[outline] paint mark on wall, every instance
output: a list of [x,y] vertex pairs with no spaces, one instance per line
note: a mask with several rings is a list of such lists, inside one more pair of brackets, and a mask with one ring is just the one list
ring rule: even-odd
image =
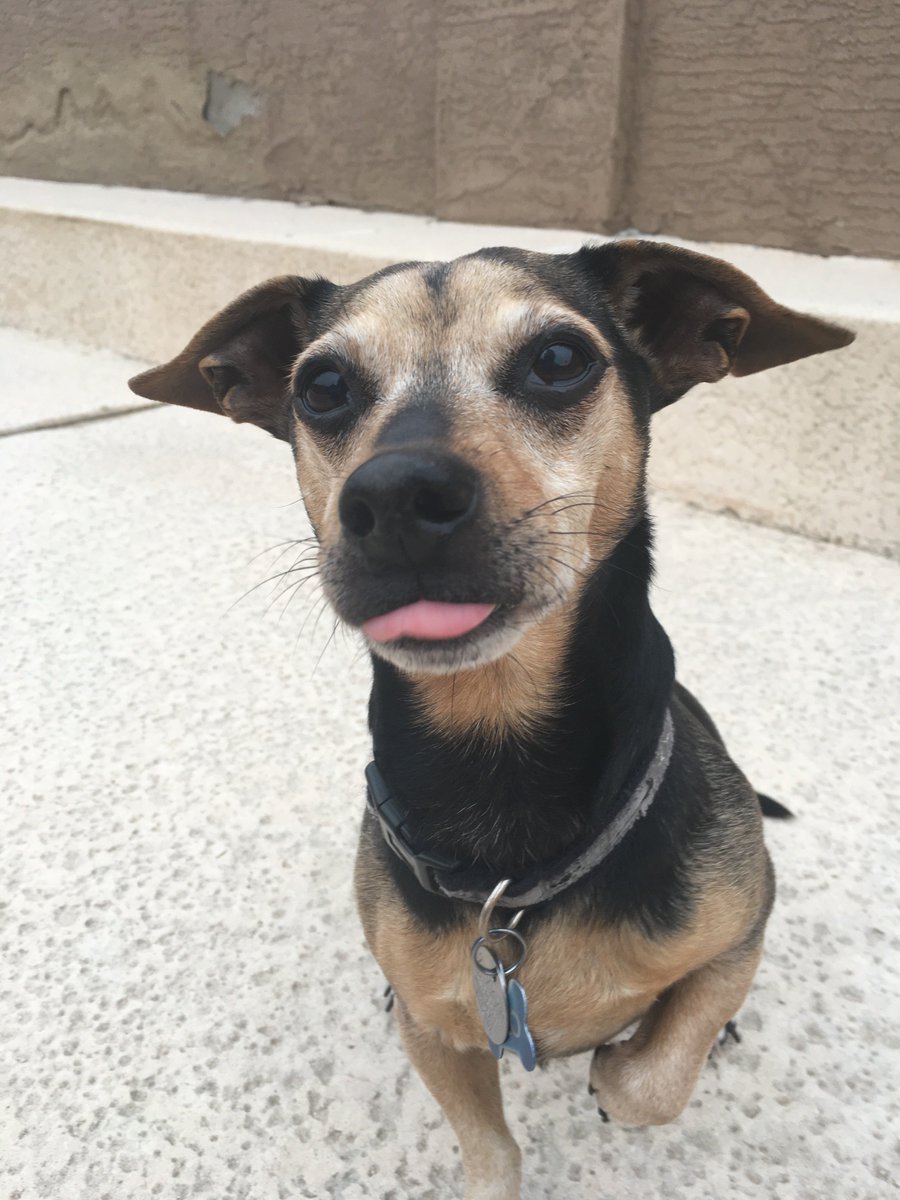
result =
[[240,80],[215,71],[209,71],[207,78],[207,90],[202,115],[209,125],[222,137],[228,136],[245,118],[257,115],[262,105],[262,100],[248,85]]

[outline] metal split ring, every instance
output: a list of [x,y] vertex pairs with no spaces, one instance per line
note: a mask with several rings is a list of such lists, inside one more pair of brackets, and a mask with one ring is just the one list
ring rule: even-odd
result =
[[[523,936],[513,928],[498,928],[489,930],[488,934],[492,940],[498,940],[510,935],[518,944],[520,951],[519,956],[509,967],[503,966],[504,975],[510,976],[524,963],[527,957],[527,947]],[[485,967],[478,960],[478,950],[487,943],[487,936],[479,936],[473,944],[471,952],[473,962],[477,969],[484,974],[494,976],[498,967]],[[488,952],[493,956],[493,952],[488,946]]]
[[498,940],[507,933],[516,929],[524,914],[524,909],[519,910],[502,930],[492,929],[490,925],[494,909],[511,883],[511,878],[500,881],[487,898],[483,905],[479,916],[478,927],[479,940],[483,941],[489,937],[493,940]]

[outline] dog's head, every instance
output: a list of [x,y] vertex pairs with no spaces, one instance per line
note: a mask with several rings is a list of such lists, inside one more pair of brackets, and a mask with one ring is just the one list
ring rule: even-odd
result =
[[407,671],[441,673],[486,664],[510,652],[524,633],[573,600],[583,582],[642,514],[650,416],[700,382],[748,374],[850,343],[852,333],[777,304],[743,273],[723,262],[661,244],[624,240],[559,256],[495,248],[446,263],[413,263],[390,268],[348,287],[295,277],[272,279],[240,297],[201,329],[178,357],[131,380],[132,389],[144,397],[221,413],[257,424],[292,445],[303,499],[317,536],[324,589],[340,618],[364,632],[374,651]]

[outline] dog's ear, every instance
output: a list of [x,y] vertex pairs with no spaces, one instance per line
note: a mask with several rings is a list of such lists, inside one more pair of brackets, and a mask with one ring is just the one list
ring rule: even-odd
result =
[[307,341],[309,307],[314,295],[331,286],[324,281],[285,276],[267,281],[240,296],[200,329],[177,358],[129,379],[129,386],[136,394],[150,399],[225,414],[237,422],[252,422],[284,441],[289,439],[290,399],[285,388],[291,365]]
[[670,245],[638,240],[624,240],[581,251],[607,292],[613,315],[627,341],[649,362],[657,385],[657,409],[673,402],[698,382],[714,382],[730,372],[739,377],[812,355],[848,345],[856,334],[814,316],[799,313],[775,302],[749,277],[727,262]]

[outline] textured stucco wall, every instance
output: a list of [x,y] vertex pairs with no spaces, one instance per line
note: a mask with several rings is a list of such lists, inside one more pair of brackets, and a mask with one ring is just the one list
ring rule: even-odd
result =
[[[48,0],[6,0],[13,19],[0,41],[0,169],[7,174],[298,199],[311,199],[426,212],[433,208],[434,50],[430,5],[412,0],[267,0],[254,6],[241,0]],[[248,115],[224,137],[204,116],[211,88],[223,77],[242,86]]]
[[775,0],[416,0],[145,0],[7,0],[0,49],[0,171],[9,174],[319,201],[435,214],[456,219],[647,231],[786,246],[815,251],[900,256],[900,156],[894,131],[900,118],[900,74],[896,69],[900,8],[895,0],[819,0],[815,7]]
[[436,214],[448,219],[603,228],[617,202],[619,179],[618,139],[626,0],[434,0],[437,14],[438,73],[435,150]]
[[774,0],[637,0],[640,14],[634,119],[627,157],[625,190],[629,223],[647,232],[670,231],[688,237],[714,236],[729,241],[754,241],[805,251],[900,256],[900,5],[896,0],[818,0],[813,4]]

